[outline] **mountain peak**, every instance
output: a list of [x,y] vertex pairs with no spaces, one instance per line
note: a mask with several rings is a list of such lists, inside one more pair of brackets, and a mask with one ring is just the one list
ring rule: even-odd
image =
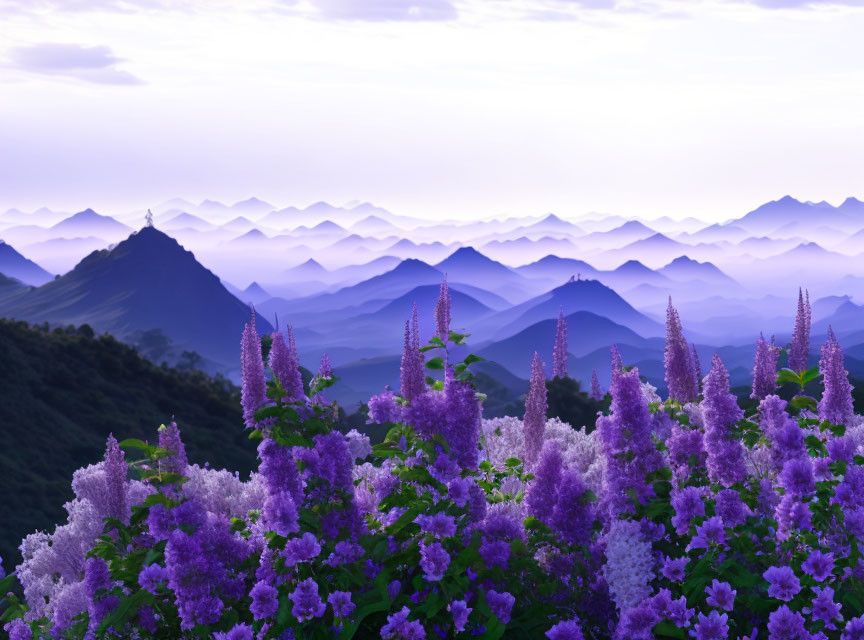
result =
[[458,263],[462,264],[483,262],[484,263],[495,262],[477,250],[472,245],[459,248],[436,266],[449,266]]

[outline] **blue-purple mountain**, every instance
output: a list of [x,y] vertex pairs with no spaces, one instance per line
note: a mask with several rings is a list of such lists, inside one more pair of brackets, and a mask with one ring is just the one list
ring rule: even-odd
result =
[[13,278],[27,285],[38,286],[50,281],[54,276],[34,262],[28,259],[15,250],[12,246],[0,240],[0,273],[9,278]]
[[[33,322],[63,325],[89,324],[99,333],[108,331],[122,340],[140,330],[159,329],[174,342],[177,349],[190,349],[228,368],[234,368],[239,360],[239,342],[243,327],[250,315],[250,309],[227,290],[216,276],[197,262],[194,256],[173,239],[154,228],[147,227],[131,235],[113,249],[93,252],[68,273],[40,287],[0,298],[0,312],[3,316]],[[258,318],[259,334],[273,330],[264,318]]]

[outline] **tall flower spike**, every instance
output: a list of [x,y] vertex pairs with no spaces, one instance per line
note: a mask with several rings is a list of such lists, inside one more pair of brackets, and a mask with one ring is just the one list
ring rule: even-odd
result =
[[743,416],[743,412],[738,406],[736,398],[729,390],[729,375],[719,355],[715,354],[712,361],[712,368],[704,380],[704,391],[703,410],[705,429],[705,448],[707,452],[707,466],[710,479],[729,487],[736,482],[743,480],[746,474],[746,466],[744,460],[742,443],[731,436],[730,430]]
[[697,396],[701,387],[702,376],[701,365],[695,343],[691,343],[692,353],[692,367],[695,379],[695,387]]
[[679,316],[673,305],[670,297],[667,309],[665,359],[665,379],[669,393],[669,397],[683,404],[695,400],[698,395],[695,383],[695,375],[690,350],[684,336]]
[[269,356],[269,363],[275,377],[279,382],[288,399],[294,401],[301,399],[304,395],[302,379],[299,368],[299,359],[297,355],[292,328],[287,328],[289,339],[287,345],[282,332],[276,332],[271,335],[273,339]]
[[449,336],[451,319],[451,297],[447,281],[447,275],[445,272],[440,289],[439,297],[436,305],[435,314],[437,332],[436,334],[442,341],[446,342]]
[[635,506],[633,502],[634,498],[643,504],[654,492],[645,482],[645,476],[662,466],[663,461],[652,440],[652,420],[647,401],[643,394],[638,369],[620,373],[613,378],[609,391],[612,397],[611,414],[600,416],[596,422],[602,452],[606,460],[604,505],[610,515],[633,512]]
[[411,321],[406,321],[404,341],[400,372],[400,390],[402,397],[410,401],[415,397],[425,391],[425,384],[423,370],[422,354],[419,349],[419,339],[414,330],[416,315],[416,304],[415,304]]
[[619,374],[623,371],[623,361],[617,344],[613,344],[610,350],[611,352],[611,375],[613,379]]
[[811,312],[809,298],[809,291],[805,302],[804,294],[799,287],[798,307],[793,332],[793,341],[789,352],[788,363],[789,368],[796,372],[800,372],[807,369],[809,357],[810,328],[811,320]]
[[241,368],[242,386],[241,401],[243,409],[243,416],[247,427],[254,428],[254,414],[266,401],[266,382],[260,340],[255,325],[255,314],[253,309],[250,321],[246,324],[241,341]]
[[553,350],[553,377],[559,377],[563,378],[568,376],[567,367],[568,348],[567,339],[567,325],[563,307],[559,309],[555,339]]
[[596,369],[592,369],[591,386],[590,390],[589,397],[594,400],[599,401],[603,399],[604,395],[598,379]]
[[173,420],[169,425],[159,428],[159,447],[172,452],[161,460],[161,467],[167,472],[181,475],[185,473],[188,464],[184,445],[181,438],[179,429]]
[[756,347],[754,366],[752,394],[749,396],[754,399],[760,400],[774,393],[777,387],[776,382],[777,375],[776,368],[776,360],[774,347],[766,342],[761,332]]
[[849,383],[844,364],[843,352],[830,326],[829,325],[827,341],[821,348],[820,371],[823,376],[824,391],[818,406],[818,412],[820,420],[826,420],[835,424],[847,424],[850,419],[854,415],[852,394],[853,386]]
[[130,516],[126,488],[128,469],[125,459],[125,455],[112,433],[107,440],[104,461],[104,467],[107,493],[106,498],[107,516],[120,520],[127,523]]
[[332,378],[333,374],[331,362],[328,354],[325,351],[322,356],[318,372],[317,377],[321,379],[327,379]]
[[543,443],[547,409],[547,393],[542,364],[539,354],[535,351],[533,360],[529,391],[526,401],[526,407],[523,422],[525,449],[525,468],[530,469],[537,460]]

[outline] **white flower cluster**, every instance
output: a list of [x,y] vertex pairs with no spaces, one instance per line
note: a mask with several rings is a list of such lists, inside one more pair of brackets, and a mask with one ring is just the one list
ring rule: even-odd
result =
[[638,522],[627,520],[614,520],[604,538],[606,546],[606,563],[603,568],[603,573],[617,607],[622,613],[632,608],[650,595],[651,589],[649,585],[654,576],[653,571],[654,562],[651,543],[644,539]]
[[185,473],[189,480],[180,486],[184,498],[197,500],[208,512],[227,516],[229,518],[246,518],[250,510],[261,510],[268,493],[263,478],[257,473],[253,473],[247,482],[241,481],[238,473],[225,470],[218,470],[203,468],[196,464],[187,467]]

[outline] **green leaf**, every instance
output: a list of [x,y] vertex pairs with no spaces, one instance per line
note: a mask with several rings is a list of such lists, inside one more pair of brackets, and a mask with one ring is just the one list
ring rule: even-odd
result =
[[666,638],[687,639],[688,637],[684,631],[669,620],[664,620],[653,627],[653,636],[656,638]]
[[801,373],[799,377],[803,384],[805,384],[817,378],[820,374],[818,367],[813,367],[808,369]]
[[800,395],[793,398],[790,403],[791,406],[798,409],[806,408],[812,411],[816,412],[818,409],[815,399],[809,396]]
[[513,457],[509,458],[505,461],[505,466],[513,468],[513,467],[517,467],[522,464],[521,460],[517,458]]
[[104,632],[111,627],[115,627],[122,628],[122,624],[143,605],[148,604],[154,601],[154,595],[143,589],[134,593],[130,596],[123,598],[112,612],[101,621],[96,633],[96,637],[103,637]]
[[436,370],[444,370],[444,362],[442,357],[436,357],[429,360],[425,363],[425,367],[429,369]]
[[472,363],[478,362],[485,361],[485,358],[478,356],[474,354],[470,354],[462,361],[467,365],[474,364]]
[[119,443],[119,447],[124,450],[129,449],[138,449],[144,451],[149,458],[152,454],[152,453],[157,447],[148,444],[139,439],[125,439]]
[[803,387],[803,384],[800,376],[794,371],[788,368],[784,368],[778,371],[776,383],[779,385],[788,384],[796,384]]

